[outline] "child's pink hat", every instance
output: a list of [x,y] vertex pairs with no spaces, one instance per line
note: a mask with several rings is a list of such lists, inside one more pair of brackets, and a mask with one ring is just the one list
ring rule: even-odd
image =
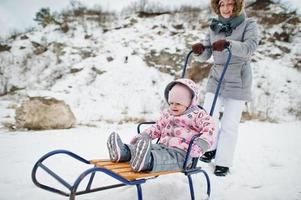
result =
[[178,83],[177,82],[171,89],[168,94],[168,102],[169,104],[173,102],[174,103],[178,103],[187,107],[189,107],[191,103],[192,99],[192,93],[188,87],[182,84]]

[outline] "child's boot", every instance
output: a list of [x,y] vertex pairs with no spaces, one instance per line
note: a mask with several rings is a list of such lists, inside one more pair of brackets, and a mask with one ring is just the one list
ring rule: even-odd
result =
[[211,160],[215,158],[216,152],[216,150],[211,150],[213,151],[207,151],[207,152],[203,154],[204,155],[200,157],[200,160],[207,163],[211,162]]
[[131,154],[129,149],[127,145],[124,144],[119,136],[116,132],[112,132],[109,137],[107,141],[107,147],[109,152],[110,160],[114,162],[123,162],[130,161],[131,157]]
[[151,163],[151,140],[148,138],[147,138],[144,137],[139,140],[138,141],[134,150],[132,158],[130,162],[131,168],[135,171],[139,172],[140,171],[148,171],[152,169],[150,169]]

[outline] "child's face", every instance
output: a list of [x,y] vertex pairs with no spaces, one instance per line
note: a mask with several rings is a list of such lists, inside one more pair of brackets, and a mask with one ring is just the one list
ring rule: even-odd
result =
[[180,115],[186,111],[187,107],[181,104],[177,103],[175,103],[171,102],[169,105],[169,107],[171,114],[175,116],[179,116]]

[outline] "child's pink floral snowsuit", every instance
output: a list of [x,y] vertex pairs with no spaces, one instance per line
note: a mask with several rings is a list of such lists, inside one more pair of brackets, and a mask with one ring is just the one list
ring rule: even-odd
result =
[[160,138],[159,143],[165,145],[169,147],[175,147],[187,151],[189,143],[193,135],[202,135],[196,141],[193,146],[191,152],[190,157],[196,157],[201,156],[206,150],[210,148],[213,143],[215,131],[215,128],[213,120],[210,115],[206,113],[206,111],[197,106],[198,98],[198,93],[197,88],[194,82],[188,79],[179,79],[168,84],[164,92],[166,101],[168,102],[168,94],[171,88],[177,83],[181,83],[185,85],[190,88],[194,95],[193,96],[192,102],[188,109],[180,116],[174,116],[170,114],[169,110],[163,112],[159,120],[153,125],[149,128],[145,130],[142,134],[147,134],[153,139]]

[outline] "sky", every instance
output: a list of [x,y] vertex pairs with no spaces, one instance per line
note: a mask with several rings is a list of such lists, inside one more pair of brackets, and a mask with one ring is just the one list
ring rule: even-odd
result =
[[[49,7],[51,11],[59,11],[62,9],[68,8],[70,5],[70,0],[0,0],[0,23],[1,25],[0,36],[5,37],[9,34],[16,30],[19,31],[23,31],[24,29],[29,28],[36,25],[36,21],[33,21],[35,14],[40,8],[45,7]],[[89,7],[101,4],[102,8],[106,10],[119,11],[126,6],[139,0],[82,0],[83,3]],[[179,0],[171,2],[173,0],[158,1],[160,0],[150,0],[147,2],[160,2],[160,4],[170,6],[189,5],[196,5],[203,6],[208,4],[208,0],[197,0],[199,1],[191,0]],[[301,8],[301,2],[298,0],[280,0],[289,4],[286,4],[293,8]]]
[[[70,7],[70,0],[0,0],[0,23],[1,25],[0,36],[4,37],[8,34],[15,30],[21,31],[25,29],[36,25],[36,22],[32,20],[35,18],[35,14],[40,8],[49,7],[51,11],[59,11],[66,8]],[[138,0],[84,0],[86,1],[81,0],[86,6],[91,7],[95,5],[100,5],[105,10],[116,11],[120,11],[126,6]],[[195,0],[178,0],[169,5],[177,6],[184,4],[195,4]],[[151,0],[151,2],[159,2],[163,5],[168,5],[171,0],[168,0],[164,2],[157,0]]]

